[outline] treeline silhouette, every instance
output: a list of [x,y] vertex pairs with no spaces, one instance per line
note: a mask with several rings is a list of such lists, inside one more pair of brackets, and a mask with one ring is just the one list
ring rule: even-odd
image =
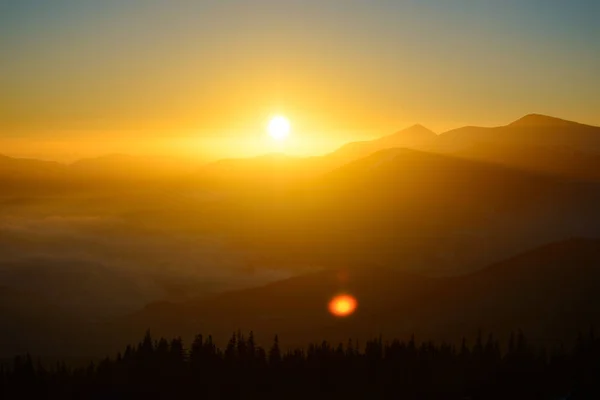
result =
[[187,350],[180,338],[153,340],[149,331],[138,345],[127,347],[124,352],[85,367],[71,368],[64,363],[48,368],[28,355],[16,357],[12,365],[0,367],[0,398],[105,398],[110,399],[133,398],[227,398],[275,398],[279,399],[332,398],[465,399],[600,399],[600,342],[591,329],[589,334],[579,336],[576,344],[567,350],[563,347],[549,351],[529,344],[522,333],[512,335],[503,351],[499,342],[491,336],[484,339],[482,334],[470,347],[464,340],[460,346],[427,342],[417,343],[413,337],[408,341],[393,340],[385,342],[380,338],[364,343],[364,347],[351,340],[346,344],[332,345],[326,342],[310,345],[304,349],[281,351],[277,336],[268,350],[256,345],[252,331],[247,337],[239,332],[233,334],[225,349],[219,349],[210,337],[198,335]]

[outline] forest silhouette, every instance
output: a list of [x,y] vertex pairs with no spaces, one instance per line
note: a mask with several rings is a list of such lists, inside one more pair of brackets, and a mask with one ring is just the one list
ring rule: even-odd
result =
[[128,346],[114,358],[107,358],[84,367],[70,367],[62,361],[50,367],[30,355],[16,357],[12,364],[0,368],[0,395],[5,398],[193,398],[354,398],[451,399],[595,399],[600,395],[600,340],[591,328],[586,335],[580,333],[574,346],[548,349],[530,344],[522,332],[513,333],[504,346],[490,334],[487,338],[480,332],[475,342],[469,345],[464,339],[459,346],[429,341],[418,342],[413,335],[408,341],[373,339],[363,344],[350,340],[346,344],[314,343],[307,347],[282,351],[277,335],[268,349],[256,344],[252,331],[246,336],[239,331],[233,334],[224,349],[218,348],[210,336],[197,335],[188,350],[180,338],[154,340],[148,330],[141,343]]

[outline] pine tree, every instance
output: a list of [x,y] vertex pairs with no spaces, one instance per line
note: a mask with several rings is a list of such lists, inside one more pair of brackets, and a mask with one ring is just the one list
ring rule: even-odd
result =
[[275,335],[273,344],[270,350],[269,351],[269,363],[272,365],[277,365],[281,363],[281,353],[279,345],[279,340],[277,335]]

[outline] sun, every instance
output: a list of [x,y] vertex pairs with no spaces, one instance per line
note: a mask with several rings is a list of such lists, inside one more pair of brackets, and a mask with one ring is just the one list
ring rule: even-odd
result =
[[279,141],[283,141],[289,136],[290,130],[290,123],[286,116],[278,115],[271,118],[269,122],[267,127],[269,135],[274,139]]

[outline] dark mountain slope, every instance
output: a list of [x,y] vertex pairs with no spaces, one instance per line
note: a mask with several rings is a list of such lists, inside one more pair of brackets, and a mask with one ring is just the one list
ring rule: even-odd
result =
[[[573,239],[537,248],[469,275],[449,278],[425,278],[381,268],[346,269],[316,273],[275,283],[259,288],[223,294],[207,300],[192,301],[182,304],[163,303],[150,306],[128,319],[131,329],[138,335],[143,328],[149,327],[159,334],[190,335],[194,332],[213,333],[222,342],[237,328],[257,331],[264,341],[277,332],[293,345],[319,339],[346,340],[351,337],[363,340],[381,333],[388,337],[396,336],[407,337],[414,332],[417,336],[458,341],[463,334],[474,337],[479,328],[505,337],[512,331],[523,329],[531,339],[540,342],[554,342],[573,339],[570,335],[578,330],[587,331],[591,324],[599,324],[600,317],[600,240]],[[359,307],[351,317],[340,319],[330,316],[326,308],[329,299],[341,291],[350,293],[358,299]]]
[[251,197],[225,202],[212,209],[212,218],[220,214],[219,225],[236,244],[259,256],[262,263],[295,260],[300,263],[331,265],[358,265],[370,263],[435,274],[463,272],[544,243],[576,235],[598,235],[600,214],[595,205],[600,199],[600,189],[595,185],[572,182],[492,164],[406,149],[393,149],[380,152],[344,166],[309,184],[290,190],[265,194],[256,193]]

